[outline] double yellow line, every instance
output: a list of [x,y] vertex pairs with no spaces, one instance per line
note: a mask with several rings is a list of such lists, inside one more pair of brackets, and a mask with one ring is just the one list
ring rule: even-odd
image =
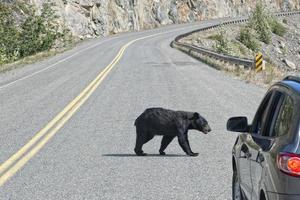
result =
[[158,35],[167,33],[169,32],[164,32],[143,37],[133,40],[124,45],[119,51],[115,58],[111,62],[105,69],[101,71],[99,75],[72,101],[57,115],[27,143],[17,152],[13,155],[10,158],[0,165],[0,187],[3,185],[13,176],[32,158],[42,149],[45,145],[64,125],[87,100],[102,82],[107,76],[117,63],[119,62],[128,46],[137,41]]

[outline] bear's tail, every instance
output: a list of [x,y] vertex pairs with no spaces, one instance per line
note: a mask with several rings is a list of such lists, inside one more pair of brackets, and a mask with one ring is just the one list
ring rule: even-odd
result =
[[134,123],[134,126],[136,126],[138,118],[137,118]]
[[139,118],[140,120],[140,115],[139,117],[137,117],[134,123],[134,126],[136,126],[138,122]]

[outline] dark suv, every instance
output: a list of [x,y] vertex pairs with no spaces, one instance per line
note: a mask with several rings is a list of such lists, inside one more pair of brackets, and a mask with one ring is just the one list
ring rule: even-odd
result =
[[248,126],[248,121],[246,117],[235,117],[228,120],[227,125],[227,130],[242,133],[238,136],[233,148],[232,155],[233,176],[232,189],[232,193],[233,199],[240,200],[300,200],[300,77],[288,76],[282,81],[275,84],[269,89],[257,111],[252,124]]

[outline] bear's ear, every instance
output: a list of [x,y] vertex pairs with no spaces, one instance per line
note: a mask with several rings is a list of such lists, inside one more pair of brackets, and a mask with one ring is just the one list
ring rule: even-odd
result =
[[200,117],[199,113],[195,112],[193,115],[194,120],[195,119],[199,119]]

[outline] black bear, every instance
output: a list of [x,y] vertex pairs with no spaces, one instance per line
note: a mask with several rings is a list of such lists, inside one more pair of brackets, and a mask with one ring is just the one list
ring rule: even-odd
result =
[[193,152],[190,147],[188,139],[188,130],[194,129],[202,132],[206,134],[211,131],[211,129],[206,119],[195,112],[175,111],[162,108],[149,108],[144,111],[135,121],[134,125],[136,126],[136,143],[134,151],[139,156],[143,156],[148,155],[142,151],[142,146],[149,141],[156,135],[163,135],[161,146],[159,150],[160,155],[165,155],[164,150],[177,135],[180,146],[187,155],[192,156],[196,156],[199,154]]

